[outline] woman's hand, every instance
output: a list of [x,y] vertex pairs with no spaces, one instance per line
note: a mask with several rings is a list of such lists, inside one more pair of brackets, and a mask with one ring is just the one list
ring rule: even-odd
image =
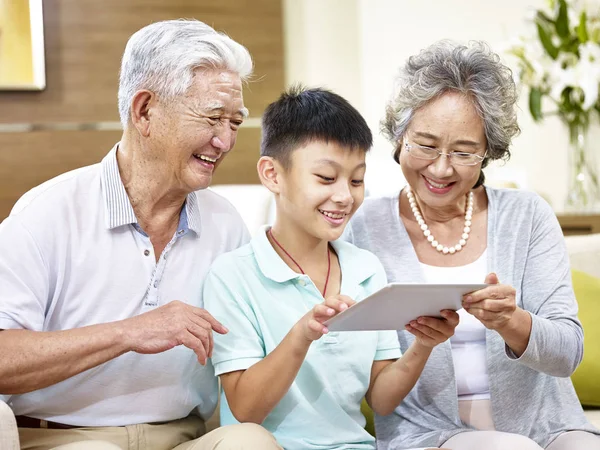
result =
[[459,322],[459,316],[455,311],[449,310],[441,310],[442,319],[431,317],[420,317],[405,326],[406,330],[415,336],[417,342],[424,347],[432,348],[450,338],[454,333],[454,331]]
[[322,303],[315,306],[295,324],[295,328],[297,327],[302,336],[307,340],[312,342],[320,338],[329,331],[323,323],[331,318],[352,306],[357,302],[348,297],[343,295],[337,295],[328,298]]
[[496,274],[491,273],[486,276],[485,283],[492,285],[487,287],[465,295],[463,299],[463,306],[466,311],[478,319],[486,328],[499,331],[507,327],[517,309],[516,302],[516,289],[509,285],[500,284]]

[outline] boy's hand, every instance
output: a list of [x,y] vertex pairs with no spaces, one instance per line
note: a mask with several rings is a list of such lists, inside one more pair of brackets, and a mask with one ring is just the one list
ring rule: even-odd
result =
[[405,329],[415,336],[417,342],[426,347],[432,348],[453,336],[455,328],[459,322],[459,316],[457,312],[450,310],[441,310],[442,319],[431,317],[420,317],[406,325]]
[[331,318],[355,304],[356,302],[347,296],[341,295],[337,295],[328,298],[322,303],[315,306],[304,316],[297,322],[296,326],[299,330],[300,334],[307,340],[311,342],[319,339],[324,334],[328,333],[328,330],[324,323]]

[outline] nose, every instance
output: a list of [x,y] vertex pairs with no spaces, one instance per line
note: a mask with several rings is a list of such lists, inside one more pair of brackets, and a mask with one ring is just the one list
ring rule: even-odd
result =
[[211,141],[211,143],[214,147],[219,149],[224,152],[226,152],[230,150],[233,144],[234,140],[234,131],[226,129],[221,129],[220,131],[216,132]]
[[452,175],[453,167],[447,153],[443,153],[428,166],[428,170],[437,177],[442,178]]
[[354,204],[354,198],[349,187],[346,183],[337,183],[336,186],[335,191],[331,198],[334,203],[345,206]]

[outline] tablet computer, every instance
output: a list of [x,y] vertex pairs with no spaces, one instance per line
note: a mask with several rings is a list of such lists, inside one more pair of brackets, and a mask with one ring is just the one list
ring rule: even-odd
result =
[[399,330],[403,330],[406,324],[420,316],[441,317],[440,311],[445,309],[458,310],[462,308],[462,295],[484,288],[487,284],[413,284],[391,283],[338,315],[328,320],[325,324],[330,331]]

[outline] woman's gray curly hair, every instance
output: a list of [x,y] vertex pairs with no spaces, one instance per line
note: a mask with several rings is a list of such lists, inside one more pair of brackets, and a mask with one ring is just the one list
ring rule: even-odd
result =
[[[511,70],[500,62],[499,56],[490,50],[488,45],[480,41],[473,41],[466,45],[462,45],[446,40],[437,42],[408,59],[407,63],[401,68],[394,82],[394,92],[386,107],[386,114],[381,123],[381,131],[396,148],[393,157],[398,162],[401,149],[400,143],[415,113],[419,108],[448,91],[462,92],[472,98],[476,109],[483,121],[487,144],[487,154],[482,164],[482,169],[492,160],[503,159],[507,160],[510,156],[510,146],[512,138],[520,132],[516,115],[517,93]],[[482,171],[475,187],[482,185],[485,178]]]

